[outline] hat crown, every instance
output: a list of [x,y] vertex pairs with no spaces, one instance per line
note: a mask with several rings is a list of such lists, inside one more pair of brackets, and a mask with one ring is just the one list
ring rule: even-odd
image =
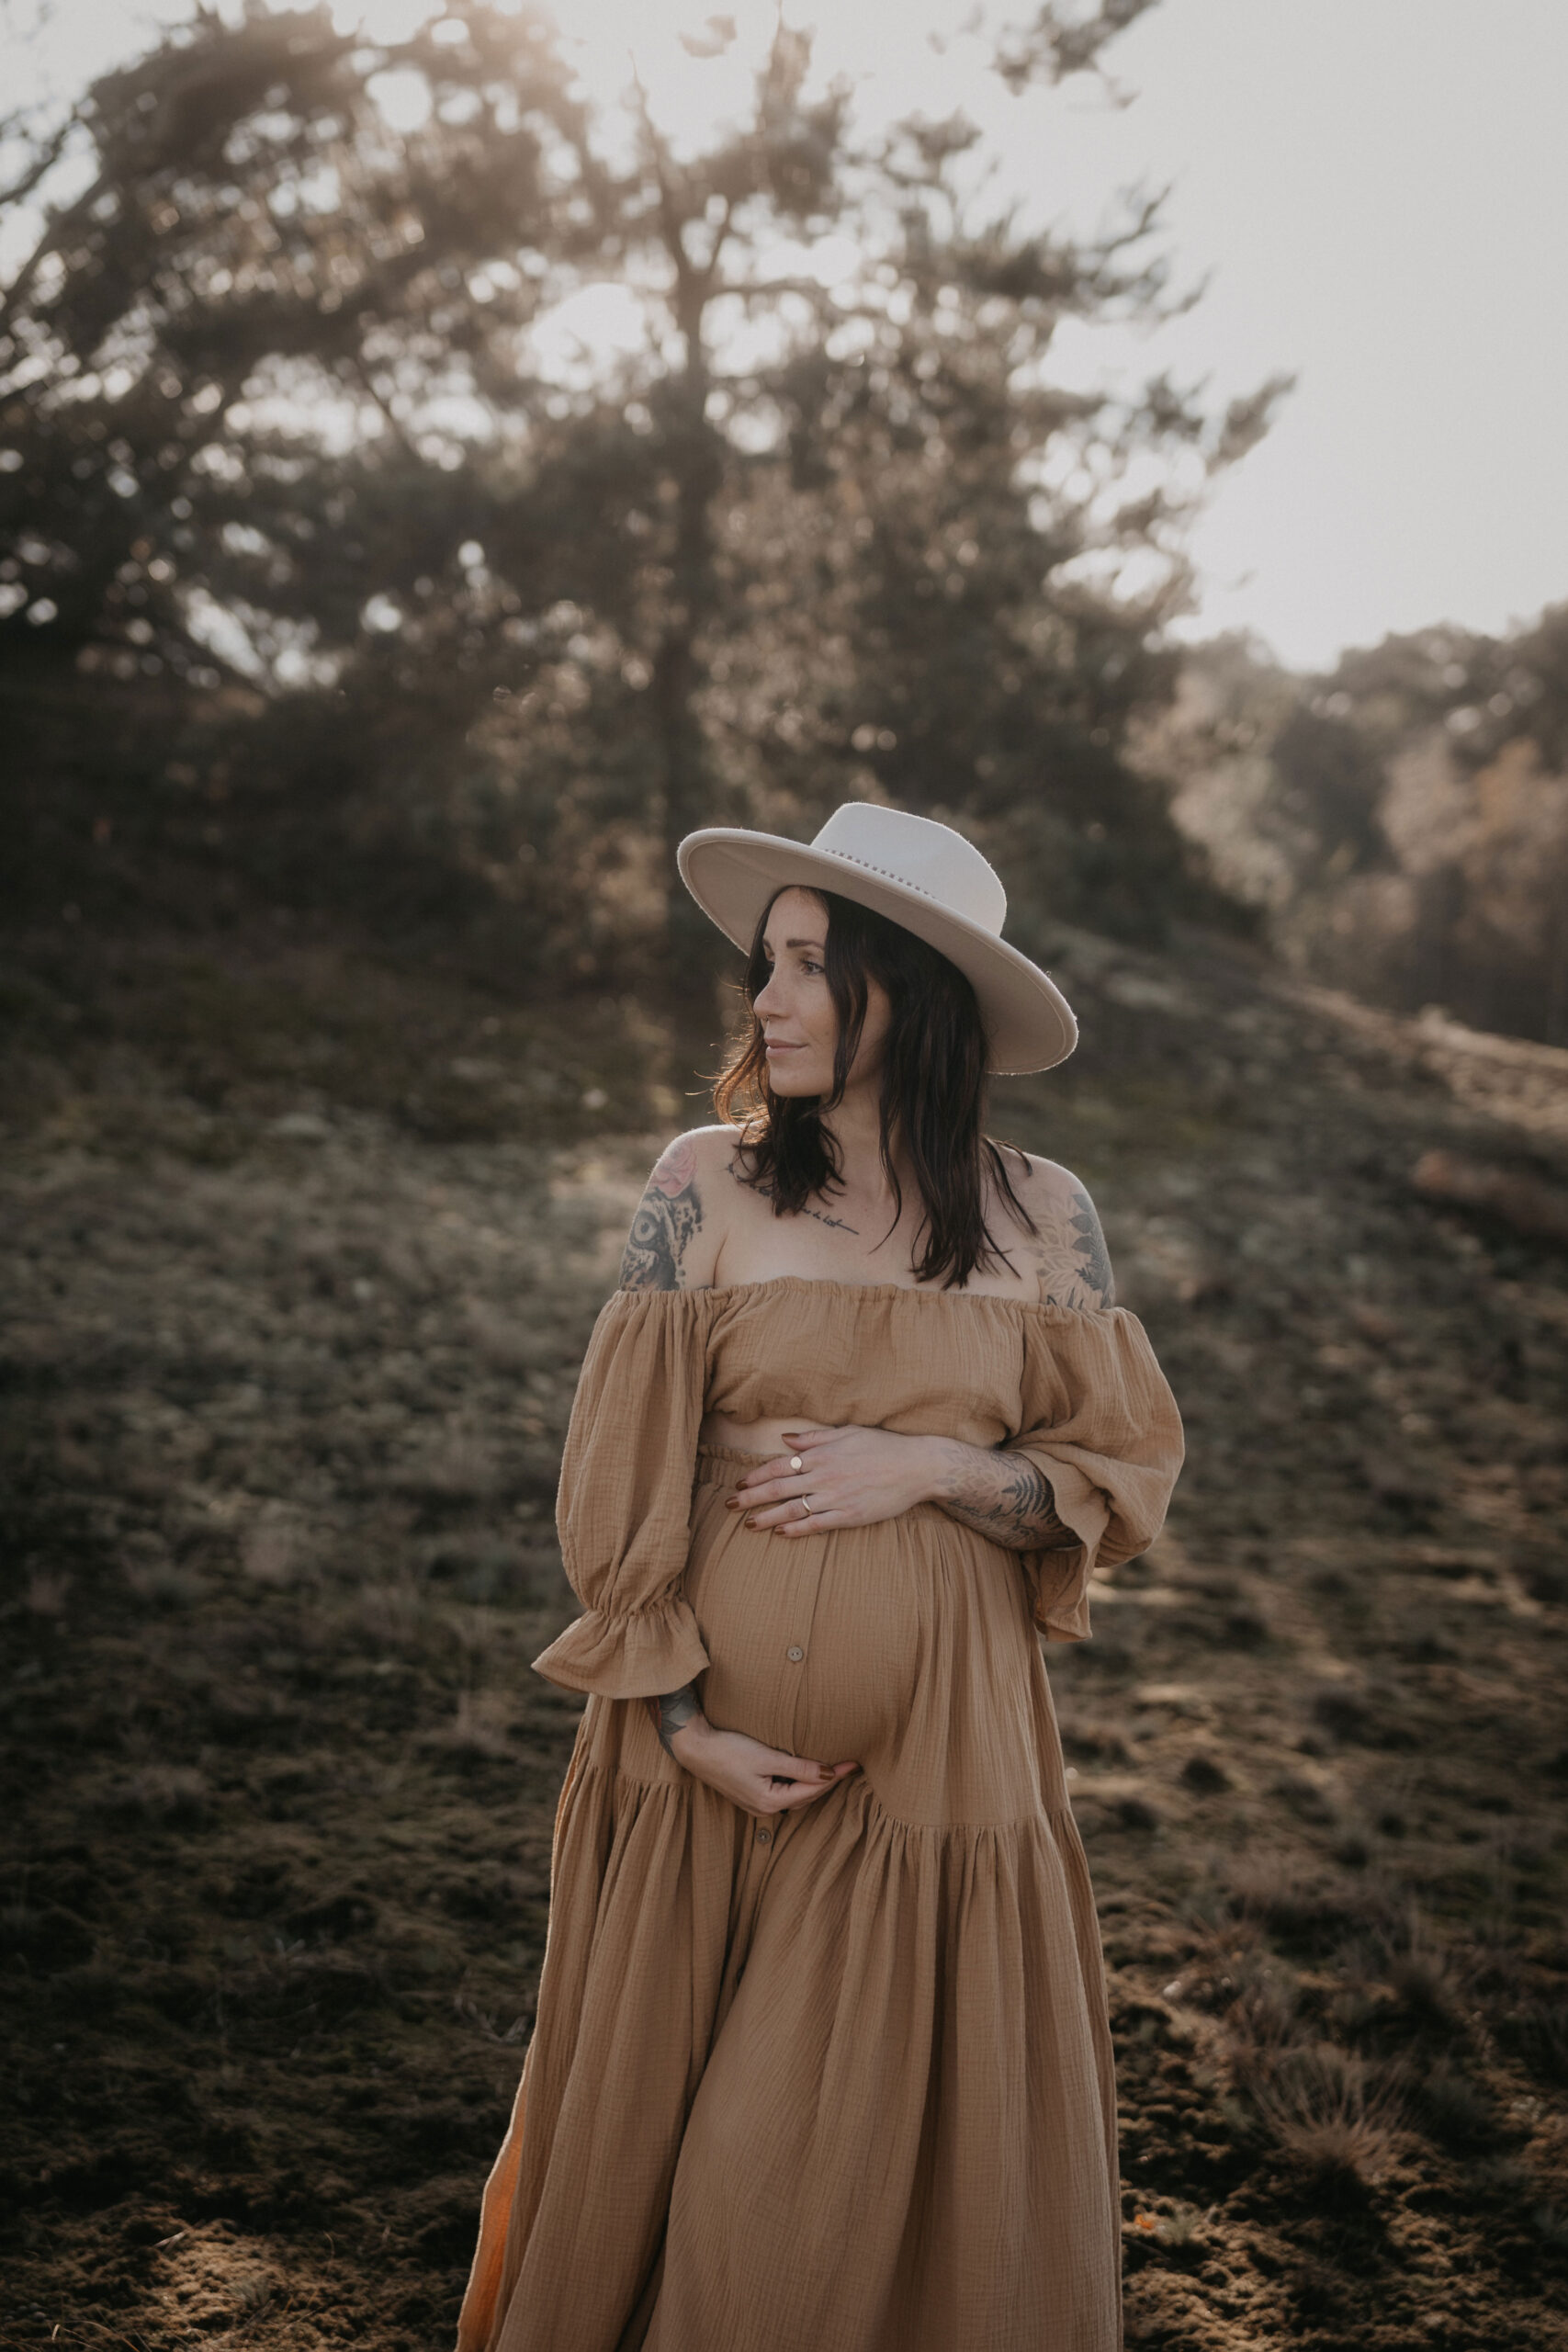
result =
[[961,834],[936,820],[870,803],[852,802],[840,805],[815,837],[810,848],[842,859],[915,892],[999,939],[1006,915],[1007,897],[998,876],[977,849]]

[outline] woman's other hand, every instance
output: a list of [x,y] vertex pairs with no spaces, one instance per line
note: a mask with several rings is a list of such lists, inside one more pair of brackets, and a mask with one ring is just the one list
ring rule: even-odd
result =
[[771,1815],[803,1807],[825,1794],[859,1767],[855,1761],[825,1764],[779,1752],[741,1733],[716,1728],[700,1713],[672,1734],[669,1750],[687,1771],[750,1815]]
[[[869,1524],[897,1517],[920,1502],[934,1499],[940,1482],[940,1456],[946,1441],[854,1424],[784,1432],[791,1451],[753,1466],[739,1481],[727,1506],[744,1512],[748,1526],[789,1536],[807,1536],[840,1527]],[[802,1497],[810,1503],[809,1516],[801,1510]]]

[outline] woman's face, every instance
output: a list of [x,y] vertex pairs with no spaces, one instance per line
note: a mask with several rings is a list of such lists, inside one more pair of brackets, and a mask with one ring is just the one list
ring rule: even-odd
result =
[[[839,1023],[826,977],[827,910],[816,892],[793,887],[780,893],[772,906],[763,933],[763,951],[771,968],[769,979],[754,1000],[754,1009],[764,1034],[770,1087],[776,1095],[807,1097],[831,1093]],[[892,1015],[887,992],[868,974],[866,1014],[845,1093],[876,1076]]]

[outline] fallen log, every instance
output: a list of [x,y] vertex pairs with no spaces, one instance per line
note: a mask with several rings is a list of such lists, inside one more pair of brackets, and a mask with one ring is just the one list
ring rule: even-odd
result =
[[1411,1183],[1425,1198],[1483,1215],[1521,1235],[1568,1247],[1568,1194],[1538,1178],[1435,1148],[1423,1154],[1412,1172]]

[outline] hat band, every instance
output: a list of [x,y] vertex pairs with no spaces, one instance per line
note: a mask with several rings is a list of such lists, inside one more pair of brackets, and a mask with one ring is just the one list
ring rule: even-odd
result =
[[946,901],[901,873],[876,865],[854,854],[837,847],[828,846],[819,850],[818,854],[852,864],[870,873],[893,881],[902,888],[918,893],[952,914],[956,912]]

